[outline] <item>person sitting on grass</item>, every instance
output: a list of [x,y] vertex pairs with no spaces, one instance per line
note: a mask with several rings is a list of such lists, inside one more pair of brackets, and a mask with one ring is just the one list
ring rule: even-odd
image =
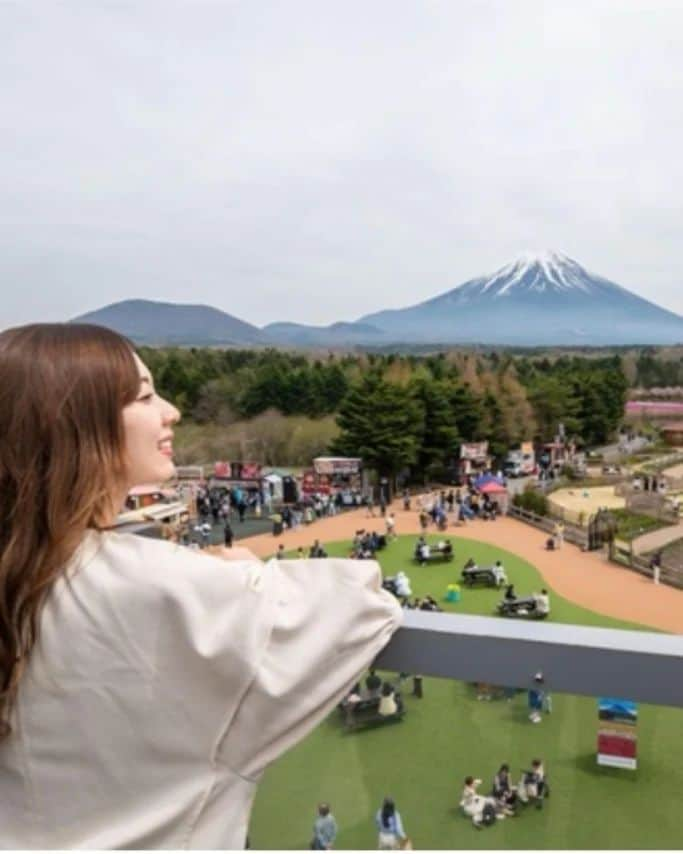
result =
[[499,806],[506,815],[515,815],[515,806],[517,799],[517,788],[511,784],[509,769],[509,765],[505,763],[500,766],[498,773],[494,777],[492,794]]
[[501,811],[497,811],[497,804],[495,798],[480,796],[477,791],[482,781],[471,776],[467,776],[464,781],[464,786],[460,802],[460,806],[465,814],[471,818],[475,827],[481,829],[484,825],[493,823],[496,817],[502,818],[505,814]]
[[523,772],[521,781],[518,787],[518,798],[524,803],[535,802],[537,809],[541,809],[543,804],[543,799],[547,793],[547,786],[544,767],[541,759],[533,759],[531,765],[531,769]]

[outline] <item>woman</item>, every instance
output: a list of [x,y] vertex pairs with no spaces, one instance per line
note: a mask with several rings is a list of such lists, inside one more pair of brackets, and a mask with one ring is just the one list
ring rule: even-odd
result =
[[164,481],[174,473],[172,439],[179,412],[155,393],[152,377],[124,338],[92,325],[40,324],[0,332],[0,722],[0,834],[4,848],[241,848],[245,844],[249,815],[257,783],[268,764],[309,732],[328,713],[366,669],[400,623],[401,611],[394,598],[381,590],[378,566],[337,560],[261,563],[247,553],[232,549],[241,558],[229,572],[221,559],[172,544],[110,530],[131,486]]
[[482,781],[471,776],[467,776],[464,781],[464,786],[460,801],[460,805],[466,815],[472,818],[473,825],[479,829],[487,822],[488,815],[495,821],[496,814],[499,818],[505,817],[502,812],[496,812],[496,802],[494,797],[485,797],[478,794],[477,789],[481,785]]
[[399,848],[406,838],[400,814],[396,808],[393,799],[386,797],[376,815],[376,824],[379,832],[378,845],[378,850],[395,850]]
[[494,776],[493,787],[493,795],[498,803],[498,807],[507,815],[515,815],[514,809],[517,798],[516,787],[513,786],[510,778],[509,765],[505,763],[500,766],[498,773]]

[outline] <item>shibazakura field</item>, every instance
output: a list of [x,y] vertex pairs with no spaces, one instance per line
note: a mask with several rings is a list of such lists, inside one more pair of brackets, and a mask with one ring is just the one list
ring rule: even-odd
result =
[[[555,693],[552,712],[536,725],[529,723],[525,692],[511,700],[478,701],[470,685],[446,680],[425,679],[422,700],[410,696],[411,679],[404,683],[406,714],[402,722],[345,735],[337,709],[303,742],[267,770],[257,796],[251,822],[250,845],[254,848],[308,848],[318,801],[329,801],[340,828],[335,848],[376,848],[375,813],[385,795],[393,796],[415,849],[485,848],[680,848],[683,838],[680,805],[683,788],[683,709],[639,705],[638,742],[638,771],[599,768],[596,764],[597,699]],[[534,567],[510,553],[486,544],[454,539],[455,559],[452,563],[419,568],[411,561],[415,535],[398,538],[378,555],[384,574],[407,571],[415,595],[433,595],[447,611],[491,615],[502,592],[487,588],[463,589],[460,604],[443,603],[447,583],[458,582],[462,565],[471,556],[482,566],[501,559],[519,595],[548,587]],[[530,808],[480,831],[457,809],[465,775],[471,774],[484,780],[480,793],[488,795],[492,779],[501,762],[509,762],[515,783],[534,757],[543,758],[552,792],[542,811]],[[578,608],[551,592],[551,621],[617,628],[642,628]],[[326,545],[330,555],[347,556],[349,543]]]

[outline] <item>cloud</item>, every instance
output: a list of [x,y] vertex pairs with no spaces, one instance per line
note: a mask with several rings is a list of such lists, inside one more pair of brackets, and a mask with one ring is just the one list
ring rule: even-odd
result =
[[0,326],[40,319],[62,319],[130,296],[209,303],[258,324],[280,319],[324,323],[419,301],[502,265],[522,249],[548,247],[565,252],[588,268],[683,314],[680,251],[683,121],[679,86],[683,69],[683,8],[676,2],[451,2],[220,2],[170,4],[0,3],[0,83],[3,156],[0,160],[0,279],[6,287]]

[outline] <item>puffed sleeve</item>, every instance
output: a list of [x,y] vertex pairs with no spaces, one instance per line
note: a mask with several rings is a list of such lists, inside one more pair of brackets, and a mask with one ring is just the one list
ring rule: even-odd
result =
[[402,622],[402,611],[395,598],[381,588],[381,573],[376,561],[326,559],[298,561],[271,561],[263,569],[263,594],[274,604],[272,628],[254,671],[254,676],[235,714],[226,725],[217,758],[243,777],[255,778],[277,757],[300,740],[321,721],[360,677]]

